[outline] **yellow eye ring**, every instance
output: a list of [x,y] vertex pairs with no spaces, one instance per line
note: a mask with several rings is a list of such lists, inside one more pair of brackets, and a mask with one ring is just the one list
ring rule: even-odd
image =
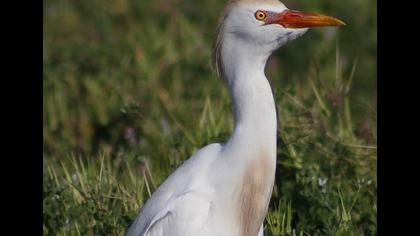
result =
[[255,17],[256,19],[261,21],[266,19],[267,18],[267,14],[265,12],[258,10],[260,11],[256,11],[255,13]]

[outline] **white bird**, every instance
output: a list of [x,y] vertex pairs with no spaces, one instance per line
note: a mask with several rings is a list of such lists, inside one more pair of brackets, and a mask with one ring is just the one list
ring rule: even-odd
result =
[[312,13],[306,13],[290,10],[277,0],[231,0],[226,8],[219,23],[214,51],[214,61],[219,75],[227,81],[233,103],[234,118],[235,124],[233,132],[225,144],[211,144],[199,150],[164,181],[145,204],[127,232],[127,236],[182,236],[250,236],[263,235],[263,223],[268,207],[274,183],[276,164],[276,136],[277,122],[275,105],[270,85],[264,73],[266,62],[272,52],[288,42],[304,34],[309,27],[322,26],[341,26],[343,22],[335,18]]

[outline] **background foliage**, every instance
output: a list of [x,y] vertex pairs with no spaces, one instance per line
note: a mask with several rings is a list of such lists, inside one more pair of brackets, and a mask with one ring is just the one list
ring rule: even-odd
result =
[[[43,118],[44,146],[44,235],[122,235],[140,207],[150,194],[173,170],[198,149],[209,142],[225,142],[233,126],[230,101],[226,85],[211,70],[211,48],[218,17],[226,2],[222,0],[187,1],[183,0],[44,0],[44,69],[43,92],[44,114]],[[302,37],[276,52],[268,63],[267,74],[273,89],[280,118],[277,178],[269,213],[266,219],[265,234],[270,235],[376,235],[376,1],[366,0],[341,1],[325,0],[293,0],[285,3],[289,8],[322,13],[339,17],[348,24],[340,28],[312,29]]]

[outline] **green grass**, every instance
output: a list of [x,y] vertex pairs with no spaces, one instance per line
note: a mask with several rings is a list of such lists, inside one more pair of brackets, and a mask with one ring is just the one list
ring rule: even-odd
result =
[[[96,0],[84,1],[44,0],[44,127],[44,235],[122,235],[150,194],[173,170],[198,149],[209,143],[226,141],[233,126],[231,105],[226,84],[217,78],[210,65],[211,47],[218,16],[226,1],[136,0]],[[342,2],[328,0],[296,1],[284,3],[291,8],[328,14],[344,20],[348,24],[337,31],[330,29],[315,29],[278,51],[268,63],[267,74],[273,89],[279,115],[277,177],[264,230],[266,235],[376,235],[376,49],[376,2],[359,0]]]

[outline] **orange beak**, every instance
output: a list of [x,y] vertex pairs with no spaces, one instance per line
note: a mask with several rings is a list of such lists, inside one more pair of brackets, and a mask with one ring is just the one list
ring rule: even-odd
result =
[[312,27],[333,26],[342,26],[346,24],[342,21],[333,17],[322,15],[315,13],[306,13],[293,10],[286,10],[278,14],[270,20],[265,24],[279,24],[286,28],[307,28]]

